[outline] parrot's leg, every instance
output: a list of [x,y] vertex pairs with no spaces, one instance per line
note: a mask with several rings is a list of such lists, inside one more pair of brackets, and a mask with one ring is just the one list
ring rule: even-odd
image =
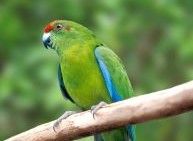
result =
[[97,111],[107,105],[107,103],[103,101],[100,102],[100,103],[91,107],[91,112],[93,116],[94,119],[95,117],[95,115]]
[[54,124],[53,127],[54,132],[56,132],[56,129],[62,121],[63,120],[76,113],[78,112],[75,111],[66,111],[63,115],[58,118]]

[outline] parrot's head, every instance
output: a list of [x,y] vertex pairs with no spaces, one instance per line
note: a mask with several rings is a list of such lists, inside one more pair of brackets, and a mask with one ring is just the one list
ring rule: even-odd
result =
[[69,46],[69,44],[74,42],[77,41],[84,41],[84,38],[90,38],[94,37],[92,32],[85,27],[77,23],[71,21],[61,20],[56,20],[52,22],[46,25],[46,26],[44,29],[44,33],[42,38],[44,46],[47,48],[51,48],[56,50],[60,48]]

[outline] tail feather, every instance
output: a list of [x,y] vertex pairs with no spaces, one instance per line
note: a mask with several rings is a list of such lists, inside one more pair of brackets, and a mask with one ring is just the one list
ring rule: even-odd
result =
[[104,133],[94,135],[94,141],[136,141],[135,132],[135,126],[133,125],[128,125],[128,126],[121,128],[116,129],[111,131],[103,132]]
[[97,135],[94,135],[94,141],[105,141],[101,138],[103,137],[99,134],[95,134]]
[[127,128],[128,133],[130,140],[131,141],[136,141],[135,127],[134,125],[128,125]]

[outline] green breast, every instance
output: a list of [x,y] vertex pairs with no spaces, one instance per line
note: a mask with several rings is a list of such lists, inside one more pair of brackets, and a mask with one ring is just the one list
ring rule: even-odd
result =
[[97,104],[101,101],[110,102],[110,98],[107,92],[107,90],[101,73],[95,57],[94,54],[94,50],[91,48],[86,48],[74,46],[73,46],[68,49],[65,50],[60,57],[60,61],[61,65],[62,73],[64,84],[71,98],[74,100],[77,105],[84,109],[90,109],[91,106]]

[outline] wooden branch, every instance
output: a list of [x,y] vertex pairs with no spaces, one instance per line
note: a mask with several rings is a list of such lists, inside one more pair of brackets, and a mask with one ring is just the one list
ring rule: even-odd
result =
[[53,124],[55,121],[50,122],[36,127],[30,130],[17,135],[11,138],[7,139],[7,141],[53,141],[55,140],[60,141],[77,139],[86,136],[112,129],[129,124],[133,124],[140,123],[154,119],[158,119],[179,114],[192,110],[193,110],[193,81],[168,89],[148,94],[140,96],[134,97],[130,99],[108,105],[98,111],[94,120],[90,111],[83,112],[81,113],[75,114],[62,121],[54,133]]

